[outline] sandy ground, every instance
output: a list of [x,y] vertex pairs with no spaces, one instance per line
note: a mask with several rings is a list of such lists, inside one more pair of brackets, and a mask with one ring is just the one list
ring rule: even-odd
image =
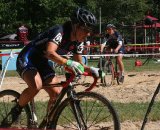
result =
[[[100,86],[93,89],[92,91],[95,91],[100,93],[107,97],[109,100],[119,102],[125,103],[132,102],[146,102],[146,101],[150,102],[151,99],[155,90],[160,82],[160,71],[156,72],[134,72],[126,73],[125,78],[124,84],[122,85],[116,85],[116,84],[111,87],[102,87]],[[18,77],[6,77],[4,80],[2,87],[2,90],[7,89],[13,89],[18,91],[19,92],[23,91],[24,88],[27,87],[27,86],[23,80]],[[124,121],[126,122],[122,122],[121,125],[122,130],[139,130],[141,126],[142,122],[138,122]],[[146,124],[145,130],[160,130],[160,121],[156,121],[158,122],[150,122]],[[44,99],[48,99],[48,96],[44,90],[41,90],[37,96],[36,97],[37,101],[39,98],[40,100]],[[81,86],[80,86],[76,88],[78,92],[86,89]],[[158,100],[160,100],[160,94],[158,94],[156,98]],[[87,81],[92,81],[92,79],[88,78],[87,77]],[[60,76],[59,78],[62,79],[64,78]]]

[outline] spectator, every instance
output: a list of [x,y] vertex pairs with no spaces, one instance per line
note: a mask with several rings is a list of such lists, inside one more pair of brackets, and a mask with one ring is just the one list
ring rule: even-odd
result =
[[17,40],[23,41],[25,46],[27,44],[29,43],[28,36],[28,28],[24,25],[23,24],[19,27],[18,27],[17,31],[17,35],[18,39]]

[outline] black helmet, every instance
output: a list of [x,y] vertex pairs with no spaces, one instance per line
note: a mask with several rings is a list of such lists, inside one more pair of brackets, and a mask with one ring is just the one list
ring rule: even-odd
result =
[[79,23],[83,25],[90,26],[94,26],[97,22],[96,18],[92,13],[87,10],[82,8],[80,8],[76,9],[76,10],[71,17],[72,22],[75,23]]
[[113,29],[117,28],[112,24],[107,24],[106,29],[109,28],[115,28]]

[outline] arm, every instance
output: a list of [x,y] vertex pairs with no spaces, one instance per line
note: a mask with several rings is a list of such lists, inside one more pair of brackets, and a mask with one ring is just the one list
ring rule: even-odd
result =
[[67,63],[67,59],[63,58],[63,57],[56,53],[56,51],[58,47],[58,45],[53,42],[48,42],[47,46],[46,51],[45,53],[47,58],[59,64],[63,65]]
[[118,53],[119,49],[121,48],[123,43],[122,36],[120,35],[119,34],[117,39],[118,45],[114,51],[116,52],[114,53]]
[[103,44],[101,44],[100,47],[100,52],[102,53],[104,49],[105,45]]
[[118,53],[119,50],[122,46],[122,44],[118,44],[117,48],[114,50],[116,54],[117,53]]
[[[82,55],[80,54],[74,54],[73,57],[73,59],[83,65],[83,66],[85,70],[85,71],[93,74],[98,78],[100,77],[99,74],[99,68],[92,67],[86,66],[88,65],[83,64],[82,59]],[[102,71],[102,78],[105,74],[104,71],[103,73]]]
[[102,41],[102,44],[100,44],[100,52],[103,53],[104,47],[105,47],[107,42],[106,38],[105,37]]
[[90,73],[90,67],[86,66],[82,61],[82,55],[80,54],[74,54],[73,57],[74,60],[82,64],[85,70],[85,71],[89,71]]

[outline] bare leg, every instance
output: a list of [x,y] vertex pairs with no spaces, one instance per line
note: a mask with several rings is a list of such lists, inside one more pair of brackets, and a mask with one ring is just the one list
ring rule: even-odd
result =
[[121,55],[117,57],[117,61],[119,66],[119,69],[122,76],[124,73],[124,65],[122,60],[123,56]]
[[[45,91],[49,94],[50,99],[49,99],[47,111],[49,110],[51,106],[55,101],[58,95],[61,91],[62,89],[62,87],[50,87],[44,86],[46,87],[43,87]],[[55,84],[59,83],[58,79],[55,75],[55,77],[51,77],[45,81],[45,84]]]
[[41,78],[39,74],[36,70],[28,70],[28,71],[24,73],[24,80],[27,84],[28,86],[29,87],[25,89],[20,96],[19,103],[20,106],[23,107],[30,101],[34,98],[34,97],[39,91],[42,87],[42,82]]

